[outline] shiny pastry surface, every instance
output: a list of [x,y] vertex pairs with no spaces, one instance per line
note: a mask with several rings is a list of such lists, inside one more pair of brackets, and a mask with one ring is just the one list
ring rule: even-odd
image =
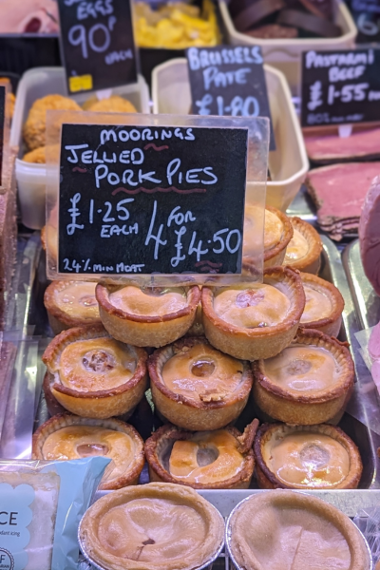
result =
[[135,451],[136,447],[134,442],[128,434],[118,431],[97,426],[73,425],[61,428],[48,435],[43,445],[42,451],[45,460],[71,460],[91,456],[105,456],[112,459],[112,463],[107,466],[102,482],[115,478],[123,474],[128,466],[132,463],[135,457]]
[[289,311],[291,304],[287,296],[275,287],[265,284],[259,284],[253,283],[250,288],[244,290],[231,288],[223,290],[215,295],[214,300],[214,309],[217,315],[225,321],[233,325],[246,328],[260,328],[274,326],[284,319]]
[[[264,234],[264,250],[266,251],[276,246],[281,240],[283,233],[283,222],[273,213],[266,209],[265,211]],[[260,209],[252,205],[247,205],[245,209],[244,224],[244,230],[243,251],[247,252],[251,243],[255,242],[257,239],[257,220],[261,213]]]
[[74,390],[88,392],[108,390],[124,384],[133,376],[136,366],[136,356],[129,346],[106,337],[72,342],[65,347],[61,355],[59,365],[60,378],[63,385]]
[[179,480],[188,483],[212,484],[219,481],[227,479],[235,475],[243,468],[244,462],[244,456],[237,450],[238,442],[236,438],[226,430],[219,430],[212,432],[195,434],[192,438],[184,440],[179,440],[175,442],[169,460],[169,470],[171,474]]
[[164,383],[171,391],[196,401],[209,402],[223,400],[227,394],[232,393],[240,387],[244,370],[243,362],[226,355],[207,344],[198,343],[189,348],[183,349],[169,359],[164,365],[162,371],[162,378]]
[[293,228],[294,233],[292,238],[287,247],[285,258],[283,264],[286,265],[290,265],[296,261],[301,260],[306,257],[309,251],[309,245],[305,237],[295,228]]
[[[231,539],[231,550],[240,568],[271,570],[367,570],[370,566],[368,553],[365,542],[349,518],[336,508],[313,496],[286,490],[277,489],[252,496],[241,504],[230,519]],[[270,529],[270,534],[268,539],[268,529]]]
[[197,510],[186,504],[177,503],[172,500],[151,497],[136,499],[112,508],[102,516],[98,523],[98,538],[105,551],[109,552],[114,556],[126,560],[132,560],[147,563],[151,562],[159,566],[163,563],[168,563],[171,568],[177,559],[186,560],[186,556],[202,545],[204,538],[207,533],[207,526],[202,516]]
[[330,317],[333,309],[332,303],[330,298],[323,289],[315,286],[311,283],[303,282],[303,284],[306,300],[304,311],[301,317],[301,323],[306,323],[316,321],[325,318]]
[[322,347],[315,347],[307,345],[297,345],[288,347],[277,356],[263,361],[263,372],[270,382],[282,389],[295,395],[299,395],[303,392],[310,393],[317,392],[328,389],[332,389],[334,385],[338,383],[341,369],[334,357],[328,350]]
[[336,486],[346,478],[350,468],[350,459],[348,451],[336,440],[324,434],[305,430],[306,431],[284,434],[275,431],[271,438],[262,448],[262,456],[268,468],[275,474],[276,478],[286,485],[295,485],[307,488],[332,487]]
[[149,289],[143,290],[137,287],[132,286],[128,286],[111,293],[109,297],[110,303],[118,309],[130,314],[134,314],[144,316],[155,316],[175,313],[183,309],[187,306],[187,300],[185,290],[180,288],[166,289]]
[[89,321],[100,320],[98,304],[95,294],[96,283],[88,282],[74,281],[69,283],[63,288],[54,288],[54,300],[56,305],[66,314],[82,321],[89,320]]

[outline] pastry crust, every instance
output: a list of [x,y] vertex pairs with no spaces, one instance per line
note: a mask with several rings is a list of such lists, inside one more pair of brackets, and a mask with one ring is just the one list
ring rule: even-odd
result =
[[[276,434],[285,436],[289,434],[298,433],[310,433],[318,435],[324,435],[330,437],[339,443],[345,449],[349,456],[349,471],[343,481],[338,484],[332,485],[318,485],[317,489],[353,489],[357,488],[361,477],[363,466],[357,446],[353,442],[340,428],[324,424],[310,427],[300,426],[289,426],[282,424],[265,424],[260,427],[255,438],[254,449],[256,465],[256,474],[260,489],[261,488],[269,489],[282,488],[306,489],[306,485],[286,484],[276,477],[276,476],[266,463],[262,453],[265,446],[271,439]],[[310,485],[311,489],[317,488]]]
[[305,296],[301,280],[297,272],[289,268],[281,266],[271,268],[264,271],[264,283],[274,286],[282,292],[289,298],[291,305],[286,317],[275,326],[250,329],[233,325],[225,321],[216,314],[213,304],[214,300],[214,293],[211,288],[205,287],[202,290],[203,323],[206,337],[212,345],[220,350],[237,358],[248,360],[255,360],[269,358],[278,354],[289,345],[296,334],[305,303]]
[[295,394],[274,384],[264,372],[264,361],[260,360],[252,364],[254,377],[253,396],[258,406],[272,418],[291,425],[313,425],[327,422],[344,408],[351,394],[354,381],[354,368],[351,356],[346,344],[328,336],[317,330],[300,329],[295,338],[292,345],[306,345],[323,348],[329,352],[340,367],[339,381],[334,387],[319,391],[315,394]]
[[[282,225],[282,233],[279,241],[273,246],[266,249],[264,244],[264,269],[271,267],[278,266],[282,264],[286,253],[286,249],[293,236],[293,226],[288,216],[276,208],[266,205],[265,210],[271,213],[279,219]],[[254,262],[247,252],[246,253],[243,248],[243,268],[248,272],[252,271],[251,267],[254,266]],[[265,234],[265,224],[264,226],[264,236]]]
[[[132,426],[114,418],[100,420],[98,419],[83,418],[67,414],[61,414],[53,417],[39,427],[37,431],[33,434],[32,447],[32,459],[51,460],[53,457],[46,457],[44,453],[44,445],[48,437],[63,428],[77,426],[89,426],[96,427],[126,434],[132,442],[134,449],[134,457],[132,462],[125,466],[123,473],[117,476],[112,476],[113,466],[113,462],[107,467],[104,475],[102,481],[99,486],[99,490],[115,490],[130,485],[134,485],[138,483],[140,474],[144,466],[145,461],[144,452],[144,443],[141,437],[136,430]],[[103,455],[108,458],[108,452]],[[54,459],[61,459],[57,457]],[[121,456],[121,463],[123,459]]]
[[113,337],[120,341],[142,347],[153,347],[158,348],[174,342],[188,331],[194,322],[200,297],[200,290],[198,286],[190,287],[187,292],[187,305],[182,309],[173,313],[151,316],[128,313],[112,304],[110,296],[113,292],[119,290],[120,287],[107,286],[99,283],[96,288],[96,295],[99,305],[100,316],[104,326]]
[[[149,469],[150,481],[157,481],[181,484],[187,485],[196,489],[244,489],[249,487],[254,468],[254,462],[252,446],[254,436],[259,422],[255,420],[242,435],[236,428],[229,426],[224,429],[237,440],[238,451],[242,454],[242,466],[238,473],[231,477],[214,482],[208,485],[196,482],[188,483],[186,481],[171,474],[164,464],[165,459],[176,441],[181,441],[191,439],[195,434],[191,432],[179,429],[171,425],[165,425],[155,431],[145,444],[145,454],[148,464]],[[206,436],[211,432],[201,432]],[[225,449],[224,453],[228,453]]]
[[[336,546],[340,546],[343,538],[346,543],[344,558],[345,565],[339,565],[346,570],[369,570],[371,565],[368,546],[357,528],[347,516],[335,507],[309,494],[278,489],[253,495],[239,504],[233,512],[227,522],[226,534],[228,551],[239,570],[255,570],[261,566],[257,560],[256,549],[260,550],[260,555],[266,557],[265,549],[270,557],[274,553],[274,549],[278,547],[277,566],[283,556],[287,561],[300,543],[301,535],[306,531],[310,540],[317,533],[315,540],[308,546],[306,537],[304,537],[301,559],[297,557],[298,567],[309,568],[310,554],[313,554],[313,567],[330,568],[324,564],[326,557],[334,555],[334,539],[340,540]],[[268,538],[268,521],[277,527],[270,529],[277,538],[274,545]],[[300,534],[293,538],[291,547],[286,538],[292,539],[289,529],[299,526]],[[319,545],[318,534],[327,545],[320,554],[315,544]],[[257,529],[256,537],[251,539],[253,529]],[[335,537],[331,540],[330,528]],[[333,567],[338,568],[339,559]],[[299,565],[305,562],[305,566]]]
[[[81,522],[79,530],[79,540],[85,556],[100,566],[109,570],[194,570],[212,562],[220,552],[224,544],[224,522],[218,510],[204,499],[194,490],[185,486],[166,483],[152,483],[144,485],[128,487],[103,496],[88,509]],[[151,561],[147,556],[142,560],[132,559],[126,556],[118,556],[105,548],[100,532],[100,526],[110,511],[124,506],[123,512],[127,511],[128,503],[132,501],[137,505],[144,501],[146,505],[146,516],[138,518],[142,536],[146,535],[145,525],[151,525],[148,512],[149,506],[148,501],[167,501],[168,505],[178,505],[193,510],[197,517],[202,519],[204,526],[204,535],[194,545],[192,549],[190,544],[186,542],[186,554],[181,558],[180,551],[172,558],[160,556],[159,559],[153,552]],[[191,535],[198,532],[190,528],[185,539],[192,541]],[[159,547],[153,539],[146,541],[147,545],[152,544],[155,548]],[[184,540],[182,529],[175,529],[180,535],[179,540]],[[160,541],[166,541],[166,533],[161,532]],[[101,529],[109,532],[105,522]],[[167,518],[162,524],[169,524]],[[155,507],[152,502],[152,514]]]
[[276,208],[270,206],[266,206],[265,209],[278,217],[282,223],[283,227],[283,232],[280,240],[274,247],[264,251],[264,267],[265,269],[276,266],[281,265],[284,259],[286,253],[286,249],[293,236],[293,226],[288,216]]
[[302,283],[308,285],[313,288],[320,291],[328,297],[332,305],[331,312],[329,316],[320,319],[307,322],[302,322],[302,316],[301,319],[300,326],[304,329],[311,329],[318,330],[330,336],[336,337],[339,333],[341,326],[343,312],[345,303],[341,294],[335,286],[329,282],[309,273],[300,273]]
[[87,107],[86,111],[97,112],[102,112],[125,113],[137,113],[137,111],[133,104],[128,100],[118,95],[113,95],[110,97],[105,99],[97,100],[92,103]]
[[321,258],[321,254],[323,247],[321,239],[318,233],[312,225],[297,217],[289,218],[294,230],[299,232],[304,237],[308,244],[309,248],[306,256],[295,260],[288,259],[285,252],[283,263],[292,268],[307,273],[318,274],[320,268]]
[[[74,287],[84,283],[80,281],[52,281],[45,291],[44,298],[44,304],[47,311],[50,325],[53,330],[54,334],[58,334],[63,331],[76,326],[97,325],[101,325],[101,320],[99,314],[97,318],[93,318],[91,314],[94,310],[90,309],[91,313],[85,317],[83,316],[75,316],[75,312],[64,311],[59,305],[56,300],[56,295],[58,295],[69,287]],[[97,305],[97,302],[95,296],[95,283],[94,286],[94,291],[93,298]]]
[[162,370],[167,361],[178,353],[188,350],[198,344],[209,345],[205,338],[199,337],[182,339],[171,345],[157,350],[149,357],[148,364],[149,375],[151,380],[151,388],[153,400],[158,411],[170,422],[184,429],[196,431],[204,431],[222,428],[237,418],[246,405],[252,386],[252,375],[248,363],[243,362],[243,372],[240,383],[236,390],[227,394],[203,400],[190,399],[182,394],[176,393],[166,386],[162,377]]
[[[102,326],[86,326],[69,329],[57,335],[46,349],[42,359],[48,370],[48,376],[49,388],[53,397],[67,410],[79,416],[102,419],[127,413],[134,408],[143,397],[147,384],[147,371],[146,366],[147,354],[143,349],[130,346],[131,351],[136,355],[136,365],[133,376],[127,381],[110,389],[92,391],[89,389],[85,391],[80,391],[64,385],[60,377],[59,364],[61,356],[65,348],[75,342],[102,338],[107,339],[111,338]],[[86,383],[86,372],[81,382]]]
[[[35,101],[30,109],[28,116],[23,129],[23,133],[24,139],[29,149],[32,150],[45,146],[46,142],[46,114],[47,110],[57,110],[80,111],[82,110],[75,101],[66,97],[56,94],[51,94]],[[57,124],[57,129],[60,127]]]

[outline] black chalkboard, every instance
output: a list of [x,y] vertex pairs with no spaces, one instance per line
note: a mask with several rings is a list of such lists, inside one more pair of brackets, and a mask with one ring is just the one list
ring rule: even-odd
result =
[[59,273],[123,274],[132,273],[241,273],[242,237],[245,195],[248,128],[154,127],[63,124],[60,166],[59,223]]
[[346,0],[356,24],[358,29],[358,34],[356,39],[356,43],[376,43],[380,42],[380,0]]
[[[198,115],[239,116],[255,117],[260,116],[271,118],[267,89],[263,67],[263,59],[260,46],[222,46],[210,48],[189,48],[186,52],[188,64],[192,98],[192,113]],[[271,120],[270,145],[270,150],[276,150],[274,134]]]
[[60,17],[61,41],[61,54],[66,70],[68,92],[72,94],[78,92],[106,89],[137,81],[136,68],[136,54],[134,45],[131,12],[129,0],[98,0],[94,1],[68,0],[58,0]]
[[0,88],[0,186],[2,183],[2,172],[3,168],[4,150],[5,123],[5,119],[6,117],[5,113],[6,97],[6,88],[3,84]]
[[319,52],[311,51],[302,54],[302,94],[301,121],[303,126],[309,126],[380,121],[380,49],[360,49],[356,50],[328,51]]

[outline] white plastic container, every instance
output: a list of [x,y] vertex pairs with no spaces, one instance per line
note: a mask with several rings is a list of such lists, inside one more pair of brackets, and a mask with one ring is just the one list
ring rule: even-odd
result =
[[[19,147],[19,153],[15,167],[22,223],[30,229],[41,229],[45,222],[45,190],[46,168],[44,164],[27,163],[21,159],[25,150],[22,135],[22,130],[30,109],[35,100],[50,94],[56,94],[67,95],[66,89],[64,69],[59,67],[35,68],[28,71],[24,74],[18,86],[15,110],[11,128],[10,141],[11,146]],[[111,93],[124,96],[130,100],[138,111],[146,114],[150,114],[148,87],[143,77],[139,75],[137,83],[123,86],[113,89]],[[90,98],[89,93],[82,93],[73,97],[80,105]]]
[[[291,96],[287,82],[283,73],[265,64],[264,69],[276,142],[276,151],[269,152],[269,164],[272,180],[267,183],[267,204],[285,211],[297,193],[304,180],[309,169],[309,165],[301,129],[291,100]],[[186,59],[179,57],[154,68],[152,75],[152,86],[153,112],[164,114],[189,114],[191,103],[191,95],[187,63]]]
[[341,37],[331,38],[320,38],[268,39],[254,38],[237,31],[230,15],[227,3],[223,0],[220,0],[219,5],[228,43],[234,45],[257,45],[261,46],[264,60],[284,73],[289,83],[293,95],[299,95],[299,91],[301,68],[301,55],[303,51],[314,50],[337,50],[354,48],[357,29],[354,21],[346,5],[340,0],[336,0],[335,13],[335,23],[341,27],[342,33]]

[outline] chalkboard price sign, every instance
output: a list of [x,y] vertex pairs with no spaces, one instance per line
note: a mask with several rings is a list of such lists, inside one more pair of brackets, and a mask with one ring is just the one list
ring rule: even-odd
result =
[[6,116],[5,112],[6,98],[6,90],[5,86],[0,86],[0,186],[2,183],[2,174],[4,155],[4,148],[5,126],[5,122]]
[[247,128],[165,127],[64,124],[62,130],[59,200],[59,252],[58,269],[60,273],[116,274],[189,273],[241,273],[248,134]]
[[302,97],[301,120],[303,126],[325,125],[364,122],[380,121],[380,49],[360,49],[358,50],[350,50],[318,52],[312,51],[303,53],[302,68]]
[[380,42],[380,0],[348,0],[348,4],[358,29],[358,35],[356,39],[357,43],[376,43]]
[[[187,56],[192,98],[192,110],[195,115],[239,116],[252,117],[261,116],[271,118],[266,84],[263,66],[263,59],[260,46],[219,46],[211,48],[201,48],[192,47],[187,50]],[[271,122],[270,145],[270,150],[276,150],[273,128]]]
[[61,40],[61,51],[66,70],[68,90],[71,94],[83,91],[101,90],[137,81],[136,68],[136,56],[133,37],[131,10],[129,0],[98,0],[89,2],[81,0],[58,0],[60,18]]

